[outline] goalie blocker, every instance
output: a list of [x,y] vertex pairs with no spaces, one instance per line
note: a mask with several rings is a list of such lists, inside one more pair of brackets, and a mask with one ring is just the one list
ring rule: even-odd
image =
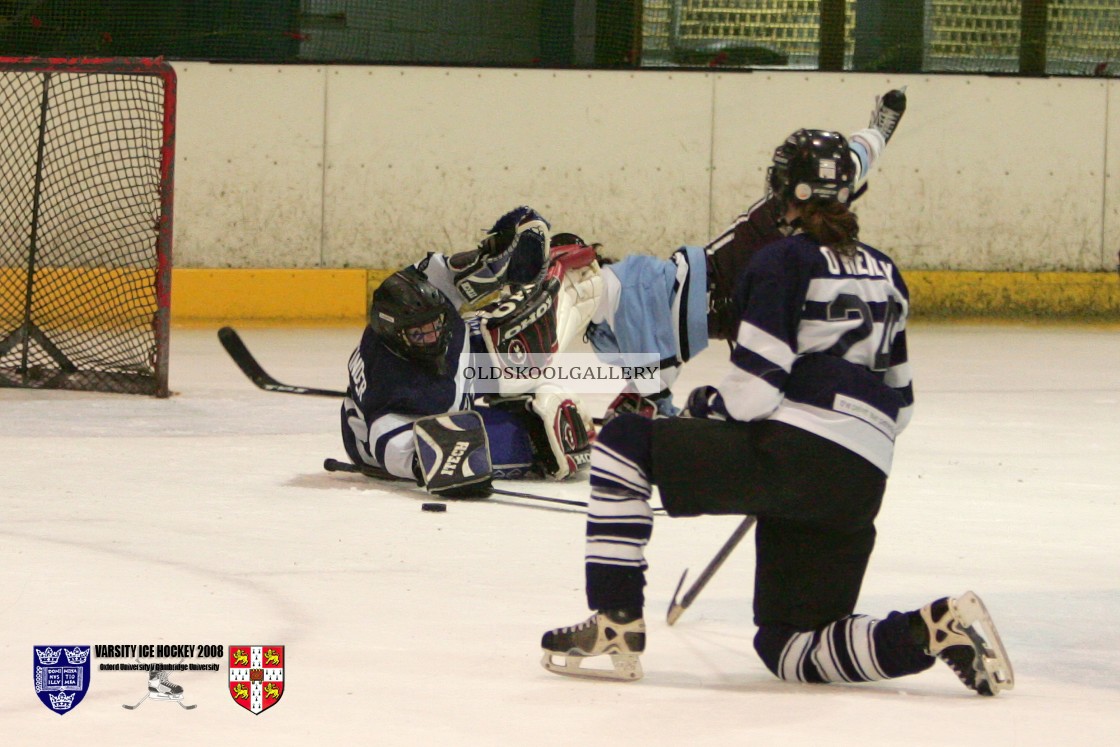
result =
[[481,415],[475,411],[459,411],[419,419],[412,425],[415,445],[417,481],[431,493],[447,497],[485,497],[491,493],[492,469],[487,433]]

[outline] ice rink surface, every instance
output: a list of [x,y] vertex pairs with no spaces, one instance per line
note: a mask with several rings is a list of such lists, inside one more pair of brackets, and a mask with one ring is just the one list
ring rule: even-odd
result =
[[[541,632],[584,620],[581,513],[513,499],[451,503],[445,514],[423,513],[419,493],[321,469],[324,457],[342,457],[337,400],[263,392],[253,387],[224,354],[212,329],[173,330],[170,398],[0,389],[0,742],[6,745],[249,744],[290,745],[822,745],[1116,745],[1120,729],[1120,332],[1115,328],[916,325],[909,333],[917,400],[915,418],[900,442],[858,611],[878,616],[972,588],[986,600],[1015,666],[1017,688],[992,699],[972,695],[942,663],[922,675],[876,684],[825,686],[788,685],[773,678],[753,653],[750,598],[753,564],[749,537],[674,627],[665,625],[665,610],[682,569],[701,570],[738,524],[737,517],[658,518],[649,551],[646,676],[638,683],[589,682],[552,675],[539,667]],[[225,670],[172,673],[194,711],[151,700],[127,712],[147,692],[145,673],[93,671],[85,701],[61,718],[37,701],[30,662],[34,644],[284,644],[286,689],[278,704],[256,717],[232,701]],[[285,383],[339,389],[360,330],[241,329],[245,341],[268,371]],[[679,403],[693,385],[720,380],[727,350],[717,345],[688,366],[676,388]],[[514,483],[505,486],[585,501],[587,479],[572,484]],[[610,397],[587,398],[598,414]]]

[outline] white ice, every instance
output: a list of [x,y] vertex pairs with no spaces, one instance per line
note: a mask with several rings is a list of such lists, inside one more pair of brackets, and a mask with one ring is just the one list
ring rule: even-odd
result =
[[[539,667],[541,632],[583,620],[582,516],[535,503],[457,502],[444,515],[420,512],[421,495],[321,469],[324,457],[342,457],[336,400],[259,391],[228,360],[211,329],[173,330],[170,398],[1,389],[0,405],[0,742],[10,745],[230,744],[511,745],[986,745],[1117,745],[1120,726],[1120,330],[1102,328],[915,325],[910,340],[918,403],[914,421],[900,442],[858,611],[879,616],[972,588],[985,599],[1013,660],[1017,687],[993,699],[972,695],[942,663],[922,675],[876,684],[808,687],[774,679],[752,651],[750,542],[743,544],[673,628],[663,615],[682,569],[701,570],[739,522],[735,517],[657,520],[649,552],[646,677],[638,683],[591,682],[552,675]],[[29,665],[34,644],[283,644],[287,655],[285,695],[258,717],[231,702],[226,671],[173,673],[195,711],[153,701],[127,712],[147,692],[144,673],[94,671],[84,702],[61,718],[37,701]],[[272,374],[287,383],[339,389],[358,329],[241,329],[245,342]],[[716,345],[687,367],[677,388],[681,399],[693,385],[719,380],[727,350]],[[586,480],[572,484],[517,483],[511,487],[585,500]],[[601,411],[606,395],[589,401]]]

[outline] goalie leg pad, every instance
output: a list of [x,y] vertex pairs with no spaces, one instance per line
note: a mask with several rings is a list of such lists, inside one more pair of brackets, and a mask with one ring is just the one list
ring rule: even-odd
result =
[[482,418],[477,411],[459,411],[419,419],[412,425],[421,481],[428,492],[448,497],[482,497],[490,494],[492,468],[487,435]]
[[536,456],[548,477],[559,480],[590,466],[591,444],[594,429],[587,424],[591,421],[578,398],[555,387],[546,385],[539,388],[528,402],[529,410],[537,417],[530,420],[530,436]]

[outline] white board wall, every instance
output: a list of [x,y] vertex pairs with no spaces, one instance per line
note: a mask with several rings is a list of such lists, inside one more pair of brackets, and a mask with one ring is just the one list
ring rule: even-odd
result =
[[533,204],[552,221],[554,230],[571,230],[619,255],[641,252],[664,256],[681,243],[704,243],[760,195],[771,151],[794,128],[829,127],[846,133],[864,126],[876,94],[907,84],[910,108],[858,208],[865,238],[911,269],[1029,270],[1112,270],[1120,244],[1120,101],[1120,81],[962,76],[903,76],[778,72],[571,71],[343,66],[241,66],[180,63],[175,218],[176,267],[391,267],[415,260],[424,252],[468,250],[495,217],[521,203]]

